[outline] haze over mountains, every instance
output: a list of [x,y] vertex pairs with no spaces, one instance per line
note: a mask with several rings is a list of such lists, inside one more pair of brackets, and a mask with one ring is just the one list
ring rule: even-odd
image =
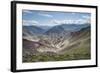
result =
[[27,26],[23,26],[23,30],[27,32],[30,32],[36,34],[41,34],[42,32],[42,34],[50,32],[54,32],[52,33],[56,32],[55,33],[63,31],[73,32],[74,31],[79,31],[79,30],[88,26],[90,26],[90,24],[60,24],[62,25],[52,26],[39,26],[33,25]]
[[[81,55],[82,54],[89,55],[89,56],[85,56],[84,59],[90,58],[90,40],[91,40],[90,35],[91,35],[90,32],[91,29],[90,24],[60,24],[62,25],[52,26],[54,27],[44,26],[34,26],[36,25],[28,26],[23,26],[23,57],[25,57],[28,55],[37,55],[44,54],[48,55],[46,54],[52,55],[52,54],[56,55],[60,55],[69,54],[69,52],[72,54],[77,54],[77,53]],[[28,59],[24,58],[24,61],[28,61],[26,60]],[[83,55],[82,56],[83,59]]]

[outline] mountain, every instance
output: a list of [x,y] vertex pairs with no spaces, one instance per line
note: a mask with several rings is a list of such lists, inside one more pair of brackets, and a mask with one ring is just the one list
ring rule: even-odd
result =
[[55,26],[53,27],[44,33],[46,34],[50,34],[54,33],[55,34],[59,34],[65,31],[63,27],[59,26]]
[[90,26],[89,24],[60,24],[62,25],[58,25],[53,27],[44,33],[47,34],[56,33],[57,34],[64,33],[65,34],[69,32],[73,32],[81,30],[83,28]]
[[90,58],[90,55],[91,51],[90,53],[91,45],[90,47],[91,43],[91,33],[90,29],[91,31],[90,26],[83,28],[80,30],[75,32],[71,32],[71,33],[68,46],[67,47],[63,47],[65,48],[61,50],[60,53],[64,53],[76,55],[80,58],[85,58],[83,57],[88,58]]
[[90,36],[91,35],[90,32],[91,29],[89,25],[88,27],[83,28],[79,31],[73,32],[71,32],[71,38],[74,39],[78,40],[85,37],[85,38]]
[[38,42],[32,41],[25,39],[23,39],[23,49],[24,47],[23,52],[23,56],[27,55],[31,55],[32,53],[32,55],[37,53],[37,48],[38,48],[40,44]]
[[46,31],[52,28],[54,26],[47,26],[41,25],[43,26],[39,25],[34,25],[45,30]]
[[72,32],[73,31],[79,31],[81,29],[89,26],[89,24],[63,24],[58,26],[62,27],[64,30],[71,32],[70,31]]
[[27,35],[42,34],[44,33],[45,34],[57,33],[56,34],[64,33],[71,32],[75,31],[73,32],[77,31],[81,30],[81,29],[89,26],[89,24],[60,24],[62,25],[50,26],[38,26],[34,25],[30,26],[23,26],[23,34],[24,36]]
[[42,34],[45,30],[36,26],[32,25],[33,26],[23,26],[23,33],[24,37],[26,35],[31,35],[38,34]]
[[[81,29],[80,30],[74,29],[78,31],[73,31],[75,30],[68,31],[66,32],[65,28],[64,28],[61,26],[55,26],[53,27],[46,32],[46,34],[50,34],[48,35],[43,34],[39,37],[36,35],[32,35],[32,39],[26,38],[23,37],[23,62],[32,62],[47,61],[51,61],[55,60],[59,61],[70,60],[75,60],[90,59],[91,57],[91,41],[90,43],[91,39],[91,28],[90,26],[82,27],[84,26],[77,27]],[[59,34],[59,33],[63,33],[64,34]],[[76,26],[76,25],[74,26],[75,28]],[[65,26],[67,25],[62,25]],[[72,27],[73,27],[73,26],[69,26]],[[65,34],[68,33],[70,34]],[[52,34],[53,33],[55,34]],[[58,34],[60,35],[57,35]]]

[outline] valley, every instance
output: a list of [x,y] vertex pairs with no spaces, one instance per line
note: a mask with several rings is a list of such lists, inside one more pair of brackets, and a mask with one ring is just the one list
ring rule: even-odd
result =
[[82,25],[74,24],[60,24],[62,25],[58,25],[53,27],[49,27],[49,26],[44,29],[42,29],[46,27],[45,26],[40,28],[41,27],[35,26],[23,26],[23,39],[22,37],[23,43],[23,60],[24,64],[26,62],[37,62],[54,61],[58,61],[75,60],[80,60],[91,59],[91,51],[90,47],[91,43],[90,40],[91,42],[91,29],[90,24],[80,24]]

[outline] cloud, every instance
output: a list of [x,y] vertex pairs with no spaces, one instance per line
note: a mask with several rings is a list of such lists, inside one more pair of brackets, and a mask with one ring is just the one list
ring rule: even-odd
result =
[[78,13],[73,12],[70,14],[74,15]]
[[68,19],[64,20],[52,20],[51,22],[55,24],[81,24],[88,23],[88,21],[84,19]]
[[90,16],[82,16],[82,18],[86,19],[90,19]]
[[81,17],[87,21],[87,23],[91,23],[91,17],[89,16],[83,16]]
[[51,18],[54,17],[52,15],[44,13],[39,13],[38,15]]
[[35,25],[39,23],[38,22],[34,20],[24,20],[22,21],[23,25],[27,26],[31,25]]
[[33,12],[28,10],[27,10],[23,10],[24,13],[28,13],[29,14]]

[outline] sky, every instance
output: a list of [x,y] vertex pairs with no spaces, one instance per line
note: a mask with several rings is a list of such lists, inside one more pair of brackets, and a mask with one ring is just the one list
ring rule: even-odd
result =
[[90,13],[86,13],[72,12],[62,12],[58,11],[60,12],[56,11],[58,12],[54,11],[45,11],[31,10],[22,10],[22,17],[23,25],[30,26],[30,25],[45,26],[52,26],[64,24],[81,24],[90,23],[91,21],[91,14]]

